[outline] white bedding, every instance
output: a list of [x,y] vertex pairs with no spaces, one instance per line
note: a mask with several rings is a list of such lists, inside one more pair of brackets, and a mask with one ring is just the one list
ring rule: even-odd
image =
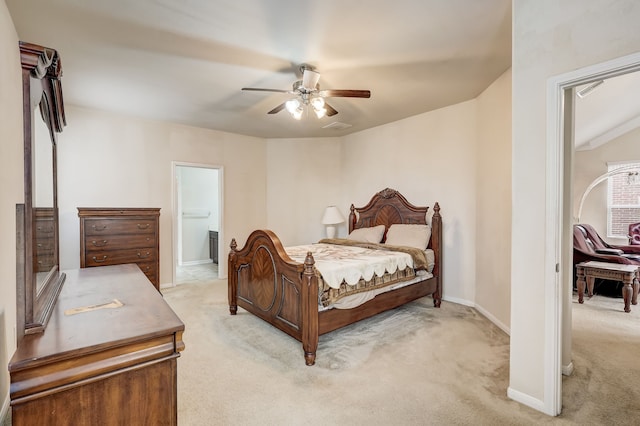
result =
[[303,263],[308,252],[312,252],[315,262],[315,266],[322,276],[323,280],[331,287],[337,289],[343,281],[350,285],[355,285],[362,278],[368,281],[372,279],[374,274],[378,276],[383,276],[385,272],[392,273],[409,267],[413,268],[413,258],[407,253],[370,249],[352,246],[319,243],[315,244],[288,247],[284,248],[293,261]]

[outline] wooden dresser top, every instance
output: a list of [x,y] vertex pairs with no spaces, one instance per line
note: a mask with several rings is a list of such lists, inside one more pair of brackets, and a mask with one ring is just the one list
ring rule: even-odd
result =
[[131,216],[148,215],[159,216],[160,212],[160,208],[114,208],[92,207],[77,207],[79,217],[88,216],[97,216],[101,215],[112,216]]
[[[161,294],[151,285],[142,271],[134,264],[128,264],[64,271],[67,277],[49,322],[44,333],[25,335],[9,364],[9,369],[12,373],[23,369],[36,368],[52,363],[58,363],[66,359],[71,359],[144,340],[175,334],[175,351],[181,351],[184,347],[181,338],[185,326],[164,300]],[[121,307],[98,307],[112,302],[116,305],[121,302]]]

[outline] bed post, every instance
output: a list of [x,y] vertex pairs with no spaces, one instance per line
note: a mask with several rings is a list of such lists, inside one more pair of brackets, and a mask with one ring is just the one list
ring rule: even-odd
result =
[[228,259],[228,291],[229,309],[231,315],[236,315],[237,311],[237,274],[236,267],[235,263],[237,258],[236,254],[237,250],[237,244],[235,238],[232,238],[230,246],[230,251]]
[[440,207],[437,201],[434,206],[434,211],[431,222],[432,228],[432,248],[435,254],[435,267],[433,272],[437,279],[437,283],[436,292],[433,294],[434,306],[440,308],[442,295],[442,273],[443,269],[442,244],[443,244],[442,237],[442,221],[440,213]]
[[304,270],[302,278],[302,287],[301,291],[302,295],[302,343],[306,365],[310,366],[314,365],[319,336],[318,319],[318,282],[314,266],[314,260],[311,252],[308,252],[304,263]]
[[348,232],[351,233],[355,228],[356,223],[356,219],[355,208],[353,204],[351,204],[349,218],[349,227]]

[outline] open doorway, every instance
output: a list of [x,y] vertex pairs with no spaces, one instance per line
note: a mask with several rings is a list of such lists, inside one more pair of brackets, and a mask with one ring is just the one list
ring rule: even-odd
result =
[[555,247],[555,255],[548,256],[549,269],[558,273],[547,276],[545,286],[553,300],[551,306],[545,313],[545,319],[547,324],[545,336],[545,387],[549,392],[546,410],[549,414],[560,414],[562,407],[562,373],[571,374],[573,369],[572,356],[572,311],[573,293],[572,234],[574,219],[573,209],[574,201],[573,174],[575,149],[574,144],[574,124],[575,88],[640,70],[640,55],[636,54],[579,70],[551,79],[548,86],[548,108],[549,112],[547,149],[549,164],[547,178],[547,187],[549,191],[549,202],[547,219],[549,247]]
[[200,164],[173,162],[173,231],[173,285],[211,281],[218,278],[220,274],[220,245],[222,229],[222,168],[218,166]]

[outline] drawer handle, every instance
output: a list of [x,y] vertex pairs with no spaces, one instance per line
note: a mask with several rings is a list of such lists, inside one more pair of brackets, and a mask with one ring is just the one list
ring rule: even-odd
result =
[[106,260],[108,256],[106,255],[105,255],[101,258],[103,259],[97,259],[96,256],[93,256],[92,258],[96,263],[100,263],[106,261]]
[[93,239],[92,244],[97,247],[102,247],[106,245],[107,245],[108,241],[109,240],[105,240],[99,241],[94,240]]
[[139,252],[137,254],[139,258],[146,258],[150,256],[150,252],[148,250],[144,255]]
[[148,229],[150,226],[150,224],[148,223],[144,224],[137,224],[138,229],[144,230],[142,229]]
[[42,244],[38,243],[37,246],[38,248],[42,248],[44,246]]
[[98,226],[96,225],[92,225],[92,228],[96,231],[102,231],[107,229],[107,225]]

